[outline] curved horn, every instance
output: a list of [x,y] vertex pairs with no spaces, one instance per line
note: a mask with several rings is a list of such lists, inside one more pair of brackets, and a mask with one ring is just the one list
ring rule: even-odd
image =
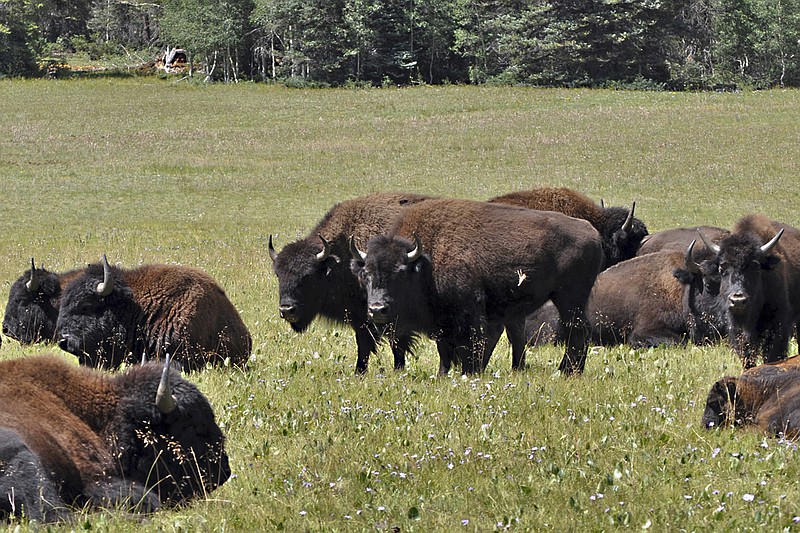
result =
[[277,258],[277,253],[273,245],[272,235],[270,234],[268,243],[268,247],[269,255],[272,261],[275,262]]
[[35,259],[31,258],[31,269],[30,278],[28,282],[26,282],[26,287],[29,291],[33,293],[37,292],[39,288],[40,282],[38,275],[35,268],[34,260]]
[[629,231],[632,225],[634,214],[636,203],[637,202],[633,201],[632,206],[625,221],[621,227],[621,231]]
[[600,205],[601,209],[604,209],[605,208],[604,201],[601,197],[600,201]]
[[363,262],[367,261],[366,260],[367,254],[358,249],[353,235],[352,234],[349,241],[350,245],[350,251],[353,257]]
[[409,262],[413,262],[420,258],[423,253],[421,240],[420,239],[416,232],[414,232],[413,237],[415,242],[415,246],[413,250],[407,254],[408,260]]
[[100,297],[104,297],[110,295],[114,288],[114,280],[111,268],[108,262],[105,253],[102,258],[102,261],[104,273],[104,277],[103,281],[97,285],[96,291]]
[[319,252],[316,256],[317,261],[321,262],[330,256],[330,242],[325,239],[321,234],[318,234],[319,239],[322,241],[323,247],[322,251]]
[[698,229],[698,233],[702,241],[707,248],[715,254],[717,254],[721,251],[720,246],[714,243],[709,239]]
[[177,402],[172,394],[169,375],[170,367],[170,356],[167,354],[159,385],[157,391],[155,401],[156,405],[161,413],[168,414],[174,411],[177,407]]
[[773,247],[777,244],[778,241],[781,237],[784,232],[784,228],[781,228],[778,232],[770,241],[763,245],[760,248],[763,253],[769,253]]
[[692,273],[696,274],[700,273],[700,269],[698,264],[694,261],[692,256],[693,248],[696,243],[696,238],[690,244],[686,252],[685,257],[685,265],[688,271]]

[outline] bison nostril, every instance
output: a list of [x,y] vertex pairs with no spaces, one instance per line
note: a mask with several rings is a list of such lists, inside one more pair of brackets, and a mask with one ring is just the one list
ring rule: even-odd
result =
[[58,344],[59,348],[65,351],[70,351],[68,350],[69,346],[68,340],[66,337],[62,337],[58,340]]
[[297,316],[297,306],[292,304],[288,305],[280,305],[279,310],[281,317],[288,320]]

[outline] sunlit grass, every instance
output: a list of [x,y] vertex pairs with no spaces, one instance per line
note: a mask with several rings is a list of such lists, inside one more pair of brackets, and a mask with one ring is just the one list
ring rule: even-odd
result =
[[[751,432],[705,431],[699,425],[705,394],[719,376],[738,372],[738,362],[726,347],[658,349],[634,352],[625,347],[594,350],[583,377],[565,380],[556,372],[562,349],[550,347],[528,353],[529,370],[512,374],[508,344],[502,340],[484,376],[436,378],[437,358],[433,344],[423,339],[404,372],[393,372],[391,354],[383,348],[364,377],[354,377],[355,343],[350,329],[319,322],[303,335],[294,334],[277,314],[277,285],[265,247],[271,233],[278,248],[307,233],[333,203],[378,190],[401,190],[478,199],[539,185],[570,186],[614,206],[637,201],[637,213],[652,230],[705,223],[729,226],[743,214],[756,210],[797,226],[797,175],[800,147],[796,138],[800,93],[793,91],[728,94],[688,94],[461,87],[423,87],[400,90],[296,90],[252,84],[200,86],[155,79],[0,82],[0,178],[3,184],[0,243],[0,299],[33,257],[50,269],[66,270],[107,256],[124,267],[157,261],[199,266],[219,279],[253,333],[255,360],[248,370],[210,369],[189,376],[209,397],[227,436],[234,477],[205,501],[136,521],[115,513],[85,514],[64,529],[200,531],[211,530],[438,531],[650,529],[723,530],[791,527],[800,514],[796,446]],[[11,358],[54,349],[45,347],[22,348],[4,337],[0,357]]]

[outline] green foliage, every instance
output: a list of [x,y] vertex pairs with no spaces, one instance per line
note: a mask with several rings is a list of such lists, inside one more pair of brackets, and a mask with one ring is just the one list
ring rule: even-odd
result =
[[[277,284],[266,248],[270,234],[279,248],[308,233],[333,203],[374,191],[399,190],[477,199],[541,185],[573,187],[612,206],[637,202],[637,212],[652,231],[705,223],[729,227],[741,216],[754,210],[799,227],[796,161],[800,160],[796,136],[800,91],[778,90],[719,94],[451,86],[380,89],[291,90],[276,84],[187,84],[150,78],[118,80],[0,80],[0,181],[5,184],[0,220],[0,303],[32,257],[53,270],[66,270],[97,260],[104,253],[123,266],[162,262],[198,266],[219,280],[254,335],[254,360],[246,371],[211,367],[187,376],[209,397],[226,434],[235,478],[204,499],[138,520],[119,512],[80,513],[74,522],[51,527],[56,531],[380,531],[607,530],[627,528],[660,531],[791,530],[800,511],[800,466],[795,445],[749,431],[705,430],[698,426],[706,394],[714,380],[740,371],[736,358],[725,346],[631,350],[625,347],[592,349],[584,376],[566,380],[556,372],[562,348],[546,347],[528,352],[529,369],[511,373],[508,342],[502,340],[483,376],[438,378],[435,344],[423,338],[404,372],[393,372],[391,351],[382,346],[365,376],[355,377],[355,343],[351,329],[318,321],[304,334],[295,334],[277,314]],[[53,346],[22,347],[3,337],[0,359],[58,350]],[[22,521],[20,531],[43,529]]]

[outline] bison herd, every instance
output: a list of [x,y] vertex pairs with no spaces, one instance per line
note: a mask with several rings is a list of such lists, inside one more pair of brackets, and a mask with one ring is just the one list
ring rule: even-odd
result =
[[[590,344],[647,347],[670,344],[726,342],[742,361],[743,374],[721,379],[711,388],[702,420],[705,427],[752,424],[770,433],[800,437],[800,364],[787,358],[789,339],[800,331],[800,231],[757,214],[743,216],[730,231],[714,227],[679,228],[651,234],[631,208],[606,207],[569,188],[538,188],[479,201],[400,193],[378,193],[334,204],[307,237],[285,244],[278,253],[270,235],[268,249],[279,285],[279,314],[300,334],[319,316],[349,326],[354,330],[357,348],[356,373],[363,374],[380,341],[389,344],[398,370],[422,335],[436,342],[440,374],[447,374],[454,365],[466,374],[483,372],[504,331],[511,347],[513,370],[524,370],[526,348],[545,343],[564,345],[560,369],[565,376],[583,373]],[[0,362],[0,516],[22,516],[46,522],[69,518],[71,507],[112,507],[147,513],[206,494],[231,477],[223,436],[207,398],[170,363],[189,371],[226,363],[246,368],[253,343],[247,328],[218,282],[199,269],[173,265],[146,265],[131,269],[111,266],[104,256],[101,262],[66,272],[52,272],[34,263],[11,285],[2,332],[23,344],[50,342],[78,358],[84,369],[50,355]]]

